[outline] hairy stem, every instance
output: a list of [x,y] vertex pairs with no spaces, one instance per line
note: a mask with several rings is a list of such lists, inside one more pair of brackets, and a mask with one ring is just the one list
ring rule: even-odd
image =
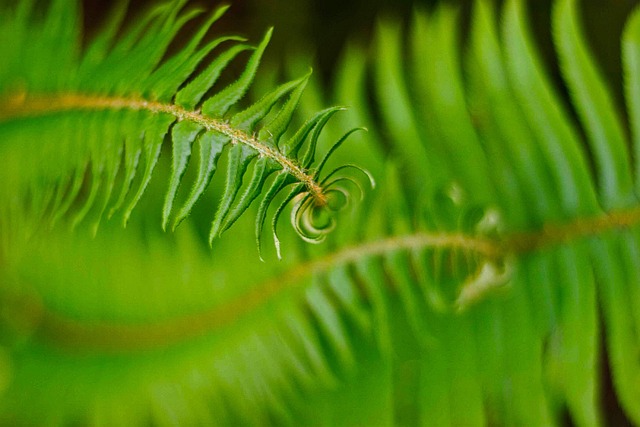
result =
[[0,122],[11,119],[44,115],[73,110],[118,110],[123,109],[148,111],[154,113],[164,113],[172,115],[179,120],[187,120],[202,126],[207,130],[217,132],[230,138],[233,144],[243,144],[256,150],[260,155],[271,159],[281,165],[283,169],[295,177],[298,181],[303,183],[318,205],[325,205],[327,201],[322,188],[311,175],[295,162],[276,150],[252,136],[231,126],[223,120],[208,117],[197,111],[190,111],[177,105],[132,98],[107,97],[67,94],[34,98],[28,98],[23,94],[11,97],[0,106]]
[[[627,210],[607,213],[591,218],[578,218],[566,224],[546,224],[539,230],[513,233],[502,238],[483,238],[453,233],[428,233],[422,232],[401,236],[396,236],[352,246],[301,265],[272,280],[255,287],[241,297],[200,313],[143,325],[84,323],[66,318],[47,309],[31,301],[27,301],[26,309],[39,313],[36,328],[40,338],[55,345],[79,351],[125,352],[166,346],[211,332],[234,322],[246,314],[258,308],[284,291],[302,285],[304,278],[312,274],[325,272],[338,265],[351,263],[369,256],[381,256],[397,250],[418,250],[426,248],[464,249],[481,255],[488,259],[498,259],[511,255],[519,255],[618,229],[623,229],[640,224],[640,206]],[[209,118],[196,111],[189,111],[179,106],[136,99],[71,95],[31,98],[16,95],[0,106],[0,121],[77,110],[128,109],[170,114],[178,120],[189,120],[208,129],[228,136],[233,142],[250,146],[262,155],[274,160],[306,186],[319,204],[327,203],[321,186],[296,163],[264,143],[218,119]]]

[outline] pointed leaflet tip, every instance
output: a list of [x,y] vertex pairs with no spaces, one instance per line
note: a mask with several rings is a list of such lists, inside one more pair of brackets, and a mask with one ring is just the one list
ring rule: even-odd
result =
[[82,167],[78,167],[75,172],[72,182],[71,188],[67,191],[63,201],[60,204],[58,208],[55,212],[51,222],[52,227],[65,215],[70,208],[73,203],[80,192],[82,185],[84,181],[84,177],[88,167],[87,165],[83,165]]
[[107,219],[111,219],[115,213],[123,204],[131,188],[138,166],[142,151],[142,137],[138,136],[127,136],[125,140],[125,162],[124,173],[121,185],[120,193],[115,202],[110,209],[107,215]]
[[62,203],[64,197],[71,184],[72,177],[69,173],[69,175],[63,176],[60,182],[57,184],[55,198],[54,196],[50,211],[52,215],[49,224],[51,227],[54,224],[51,224],[53,217],[58,211]]
[[[258,121],[262,120],[270,111],[277,102],[288,94],[298,86],[300,85],[300,81],[291,81],[283,84],[262,97],[259,101],[244,110],[237,113],[229,120],[231,126],[238,128],[248,133],[252,133]],[[261,137],[262,132],[257,139],[267,139]]]
[[292,200],[304,190],[305,186],[303,183],[299,183],[295,185],[291,191],[279,206],[276,211],[273,217],[271,222],[272,234],[274,239],[274,243],[278,254],[278,258],[281,259],[280,250],[280,241],[278,237],[277,230],[277,223],[281,214],[290,201]]
[[250,162],[257,154],[255,150],[242,144],[238,144],[229,150],[228,159],[227,178],[223,195],[216,211],[210,232],[209,238],[211,242],[220,232],[220,227],[230,208],[236,196],[242,185],[243,177]]
[[317,144],[321,133],[324,127],[331,116],[332,115],[328,115],[317,123],[312,130],[309,142],[307,146],[307,150],[303,155],[300,164],[303,168],[309,168],[314,161],[316,150]]
[[254,78],[263,53],[271,37],[273,28],[270,28],[262,41],[250,57],[244,71],[236,81],[217,94],[207,100],[202,106],[202,111],[205,115],[213,117],[221,117],[237,102],[245,95]]
[[135,44],[131,50],[123,52],[125,57],[117,59],[126,63],[136,64],[136,67],[121,67],[119,71],[118,82],[115,88],[120,94],[129,91],[145,90],[141,82],[148,82],[148,79],[158,67],[162,67],[162,59],[166,54],[171,43],[180,29],[190,20],[199,14],[199,10],[192,10],[180,15],[178,5],[182,0],[173,3],[171,7],[158,20],[153,20],[149,27],[145,28],[142,37]]
[[233,225],[237,220],[246,210],[251,204],[261,193],[265,182],[271,173],[275,172],[278,168],[278,165],[269,158],[264,157],[257,160],[254,166],[253,174],[249,183],[238,202],[228,214],[222,224],[220,231],[221,234]]
[[242,39],[234,36],[228,36],[215,39],[193,53],[186,54],[185,51],[173,57],[164,63],[162,67],[154,72],[150,79],[150,83],[147,83],[149,96],[153,99],[167,102],[176,95],[176,93],[181,86],[185,84],[196,68],[208,54],[220,44],[229,41],[242,41]]
[[202,40],[212,25],[224,15],[231,5],[223,4],[212,12],[206,22],[201,26],[201,30],[192,38],[190,45],[197,46]]
[[175,121],[175,117],[164,114],[156,116],[154,123],[151,123],[144,140],[145,170],[142,178],[134,197],[129,203],[123,215],[123,226],[126,226],[133,210],[146,190],[147,186],[151,179],[154,170],[161,152],[162,145],[169,126]]
[[94,236],[97,234],[102,218],[111,198],[115,185],[116,179],[120,169],[124,148],[124,144],[119,144],[118,150],[108,150],[111,152],[107,156],[107,160],[105,170],[105,182],[102,199],[98,205],[99,207],[96,213],[92,227]]
[[[119,194],[111,204],[107,212],[107,219],[111,219],[116,211],[122,206],[129,191],[136,173],[138,163],[141,152],[142,142],[142,136],[148,119],[145,119],[146,115],[140,111],[133,111],[125,113],[125,121],[121,127],[122,141],[117,159],[124,164],[121,176]],[[116,190],[115,185],[113,190]]]
[[91,167],[92,177],[92,181],[88,196],[82,208],[81,208],[73,219],[71,225],[71,230],[74,230],[85,217],[91,209],[98,194],[98,192],[101,186],[104,167],[104,164],[98,164],[94,162]]
[[323,185],[333,176],[338,172],[345,169],[355,169],[359,171],[365,175],[369,182],[372,189],[375,189],[376,185],[375,179],[371,173],[367,170],[357,165],[353,164],[347,164],[338,167],[326,176],[319,184]]
[[215,58],[204,71],[199,74],[194,80],[178,92],[175,97],[176,104],[186,109],[191,110],[198,104],[206,93],[217,81],[220,75],[229,63],[232,60],[240,53],[247,50],[253,49],[251,46],[241,44],[233,46]]
[[129,5],[129,0],[117,0],[116,5],[111,7],[101,29],[90,43],[85,52],[81,61],[80,69],[91,66],[102,61],[107,54],[108,50],[123,22]]
[[172,130],[172,167],[170,181],[163,208],[162,225],[162,229],[165,230],[168,223],[177,191],[187,167],[191,154],[191,146],[196,137],[204,129],[201,125],[187,121],[183,121],[176,124]]
[[278,260],[282,260],[282,256],[281,252],[280,241],[278,237],[276,232],[274,231],[273,235],[274,239],[274,243]]
[[188,43],[180,49],[180,51],[166,60],[154,71],[146,85],[148,92],[153,99],[164,100],[170,100],[193,72],[201,61],[215,48],[221,43],[229,40],[244,41],[242,37],[231,36],[221,37],[207,43],[204,47],[198,48],[202,40],[207,33],[214,22],[218,20],[228,7],[219,8],[212,12],[206,22],[200,26],[199,31],[189,39]]
[[313,178],[317,179],[326,163],[329,158],[333,152],[335,152],[350,135],[358,131],[366,131],[366,128],[354,128],[349,131],[342,136],[337,142],[332,145],[323,158],[319,164]]
[[296,157],[300,148],[311,132],[317,127],[323,127],[332,115],[339,111],[346,109],[343,107],[331,107],[317,113],[300,127],[293,137],[286,141],[282,148],[282,153],[287,156]]
[[270,204],[278,193],[287,185],[293,182],[291,175],[284,171],[281,171],[273,181],[266,193],[260,204],[256,218],[255,226],[256,240],[259,255],[262,259],[262,249],[261,245],[262,241],[261,237],[267,212]]
[[205,26],[207,29],[214,23],[223,16],[230,7],[232,5],[228,4],[222,4],[216,9],[211,13],[210,17],[206,23]]
[[262,140],[272,139],[277,147],[282,136],[287,129],[292,119],[298,105],[300,99],[305,89],[312,72],[310,68],[308,73],[295,82],[295,89],[291,94],[289,98],[277,114],[275,118],[262,129],[260,130],[258,138]]
[[218,160],[225,146],[231,140],[227,137],[215,132],[208,132],[201,135],[197,140],[201,149],[198,152],[198,169],[197,178],[186,201],[175,218],[172,227],[173,230],[188,216],[196,202],[198,201],[211,181],[216,168]]

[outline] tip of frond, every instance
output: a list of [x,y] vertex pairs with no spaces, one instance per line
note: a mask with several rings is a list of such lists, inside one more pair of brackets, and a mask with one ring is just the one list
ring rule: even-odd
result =
[[214,15],[219,17],[223,15],[231,6],[231,4],[225,3],[224,3],[218,7],[213,13]]
[[258,242],[258,254],[259,260],[263,263],[267,263],[262,255],[261,244],[262,243]]
[[213,242],[218,235],[214,229],[211,229],[210,233],[209,231],[209,247],[212,248],[213,246]]
[[184,216],[183,218],[176,218],[172,223],[171,228],[171,232],[175,232],[175,231],[182,222],[184,220]]
[[94,240],[97,236],[97,234],[100,226],[100,222],[98,219],[91,227],[91,236]]
[[127,214],[123,215],[122,223],[122,227],[125,228],[127,227],[130,217],[130,215],[129,213],[125,213]]
[[276,253],[278,260],[282,260],[282,256],[281,252],[280,241],[276,234],[275,233],[273,234],[274,240],[274,244],[276,251]]
[[201,15],[207,11],[208,10],[200,6],[190,9],[190,10],[194,17]]
[[361,172],[365,174],[369,181],[372,190],[376,188],[376,182],[374,177],[371,173],[371,172],[366,169],[356,167],[356,169],[361,171]]
[[376,187],[376,182],[372,175],[368,174],[370,175],[370,184],[372,189],[375,189]]
[[269,42],[272,36],[274,31],[274,27],[272,26],[268,28],[265,34],[263,41],[265,44]]

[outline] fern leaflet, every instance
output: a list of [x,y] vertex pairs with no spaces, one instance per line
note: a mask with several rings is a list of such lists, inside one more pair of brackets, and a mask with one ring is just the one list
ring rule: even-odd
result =
[[[200,14],[199,10],[183,10],[184,1],[172,2],[159,6],[120,35],[116,37],[126,4],[121,4],[115,9],[106,29],[87,46],[83,54],[77,54],[79,33],[76,1],[57,0],[52,2],[43,22],[37,22],[29,0],[4,11],[2,23],[3,44],[12,46],[0,79],[0,122],[6,154],[23,172],[2,192],[7,201],[16,194],[28,193],[39,199],[55,182],[56,202],[40,202],[40,209],[56,220],[76,205],[73,226],[92,213],[94,234],[105,211],[111,216],[122,207],[125,225],[153,176],[165,139],[171,140],[172,152],[171,174],[162,212],[162,227],[167,228],[173,216],[173,229],[188,215],[211,181],[222,153],[227,152],[225,188],[211,226],[210,241],[232,225],[266,187],[260,211],[266,211],[279,192],[296,182],[286,201],[298,196],[305,199],[305,205],[331,213],[334,209],[327,202],[328,187],[321,185],[313,166],[318,138],[327,118],[335,111],[331,109],[317,115],[289,138],[284,137],[309,76],[281,85],[250,106],[240,111],[232,111],[250,87],[271,34],[271,29],[256,48],[237,43],[217,55],[202,72],[195,71],[216,47],[242,38],[224,37],[202,44],[210,26],[224,13],[226,7],[216,9],[179,52],[165,59],[169,45],[180,30]],[[211,95],[212,88],[230,61],[244,50],[254,50],[238,80]],[[198,176],[182,206],[175,206],[179,189],[191,160],[192,146],[198,146]],[[49,170],[52,176],[43,177],[34,165],[42,165],[52,154],[57,160],[57,167]],[[38,135],[37,142],[22,139],[17,128],[29,127]],[[264,217],[262,213],[256,225],[256,237],[259,243]],[[52,39],[62,45],[53,57]],[[47,154],[41,157],[22,154],[35,151]],[[245,176],[250,168],[254,172],[244,187]],[[79,193],[83,186],[89,187],[86,197]],[[306,240],[319,240],[317,235]]]

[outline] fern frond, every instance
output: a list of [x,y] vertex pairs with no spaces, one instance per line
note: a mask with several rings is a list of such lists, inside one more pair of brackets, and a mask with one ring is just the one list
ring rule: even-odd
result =
[[[460,43],[457,10],[443,5],[431,13],[417,12],[408,37],[408,48],[404,51],[400,23],[384,20],[379,25],[374,53],[368,58],[351,48],[336,81],[349,81],[351,70],[369,69],[347,87],[337,84],[332,99],[345,103],[374,98],[379,109],[360,122],[370,122],[379,147],[391,146],[391,154],[401,165],[403,185],[410,196],[406,203],[412,216],[451,219],[430,224],[431,230],[460,230],[462,225],[454,214],[436,215],[448,205],[444,199],[423,211],[424,201],[456,182],[479,212],[499,211],[501,232],[491,238],[501,249],[511,271],[508,287],[483,287],[482,268],[476,276],[468,271],[450,282],[430,279],[402,255],[377,273],[354,275],[360,288],[385,281],[394,270],[410,277],[392,288],[398,292],[425,283],[448,290],[446,294],[425,291],[402,301],[435,300],[432,310],[487,288],[466,315],[454,316],[440,312],[427,318],[432,331],[427,350],[419,353],[415,376],[424,375],[424,389],[409,381],[401,386],[429,396],[429,400],[412,402],[409,412],[430,425],[481,425],[485,423],[539,425],[559,424],[567,414],[578,425],[596,425],[613,422],[601,400],[607,390],[599,366],[607,356],[615,390],[625,415],[633,424],[638,422],[638,364],[631,356],[637,349],[638,276],[637,269],[638,226],[637,173],[634,161],[637,120],[637,12],[630,19],[622,40],[625,75],[625,90],[632,141],[628,141],[623,118],[587,46],[580,24],[578,2],[558,0],[553,11],[554,40],[570,99],[563,99],[540,59],[528,28],[524,1],[506,1],[499,17],[488,0],[475,3],[470,34],[461,57],[458,52]],[[421,221],[396,220],[382,230],[402,229],[404,233],[421,232]],[[431,271],[437,267],[442,251],[427,251]],[[382,168],[373,163],[367,165],[378,181],[387,181]],[[450,349],[471,354],[466,361],[451,355]],[[398,218],[407,218],[391,207],[398,203],[393,199],[387,208]],[[378,261],[365,264],[368,270],[381,270]],[[478,285],[463,292],[460,282]],[[373,92],[367,92],[370,81],[376,83]],[[466,271],[453,263],[453,271]],[[490,297],[494,289],[507,289]],[[604,339],[606,350],[598,345]]]
[[[278,192],[288,185],[298,183],[294,196],[300,195],[319,209],[327,204],[326,192],[313,168],[317,139],[326,122],[322,114],[289,139],[284,138],[309,75],[274,89],[253,105],[241,110],[237,106],[250,87],[271,34],[271,29],[256,48],[243,44],[236,44],[217,54],[201,72],[196,71],[219,45],[244,40],[237,37],[221,37],[202,44],[209,29],[227,8],[216,9],[177,53],[165,58],[170,43],[182,28],[203,12],[198,10],[183,10],[184,2],[171,2],[158,7],[117,36],[126,4],[120,4],[104,30],[79,54],[80,31],[76,1],[57,0],[50,3],[45,19],[40,23],[27,2],[3,11],[2,27],[3,45],[17,47],[8,51],[0,81],[0,122],[5,158],[21,171],[19,178],[6,176],[11,185],[2,191],[6,200],[26,192],[42,198],[47,190],[56,187],[56,203],[43,202],[41,208],[54,220],[73,210],[72,224],[76,225],[91,215],[94,234],[105,212],[110,216],[121,209],[125,225],[153,176],[165,139],[171,140],[172,165],[162,213],[162,225],[165,229],[173,219],[173,229],[186,218],[211,181],[223,152],[227,152],[226,184],[211,226],[210,241],[232,225],[262,191],[272,174],[282,176],[286,183],[267,191],[263,204],[265,210]],[[244,70],[237,80],[222,90],[211,91],[220,75],[235,56],[245,50],[253,50]],[[178,193],[191,159],[193,145],[199,146],[197,177],[185,201],[176,207]],[[58,160],[43,174],[41,167],[52,156]],[[250,180],[243,186],[248,169],[254,170]],[[89,187],[87,196],[78,193],[83,186]]]
[[[13,301],[14,312],[34,318],[12,333],[24,341],[22,345],[12,342],[12,382],[0,404],[3,421],[53,422],[55,415],[47,403],[50,390],[62,388],[66,391],[57,412],[61,418],[109,424],[125,420],[135,424],[148,417],[159,423],[174,416],[177,423],[241,423],[256,424],[319,416],[303,402],[325,387],[336,387],[355,366],[362,354],[353,341],[358,335],[368,343],[373,330],[382,342],[392,337],[379,335],[380,310],[390,301],[394,286],[402,290],[403,299],[412,309],[412,330],[422,333],[425,305],[406,292],[406,276],[394,267],[407,252],[458,248],[469,256],[460,260],[461,265],[473,259],[472,253],[494,256],[493,243],[460,235],[425,233],[357,242],[336,251],[326,249],[305,261],[305,251],[287,251],[283,264],[265,265],[244,272],[239,268],[230,281],[225,280],[229,266],[241,267],[245,248],[238,239],[221,240],[221,252],[213,258],[207,257],[189,228],[177,231],[176,242],[165,242],[152,233],[144,244],[139,241],[140,226],[125,232],[110,223],[106,232],[89,241],[77,233],[69,235],[57,230],[41,234],[20,255],[15,251],[6,275],[19,277],[21,281],[3,292],[3,301],[9,301],[8,291],[24,297]],[[383,207],[390,193],[386,193],[357,215],[367,224],[367,212]],[[353,279],[353,265],[364,266],[367,290],[359,289],[359,282]],[[75,254],[80,268],[73,270],[65,268],[57,256]],[[44,369],[49,372],[38,391],[29,390],[34,376]],[[392,266],[392,277],[387,279],[376,264],[380,259]],[[57,292],[68,284],[85,282],[85,286]],[[25,294],[27,282],[32,289],[37,298]],[[368,281],[378,272],[382,274],[380,282]],[[43,409],[41,413],[29,411],[32,405]],[[33,262],[41,266],[36,271],[29,268]],[[426,255],[423,267],[430,272]],[[211,408],[202,412],[191,406]],[[222,263],[211,261],[224,255]],[[383,347],[388,357],[391,347]],[[165,401],[166,392],[173,396]]]
[[[295,233],[283,232],[277,237],[290,244],[282,263],[245,266],[243,239],[220,239],[220,252],[206,257],[188,224],[175,232],[175,246],[137,227],[140,237],[115,228],[91,241],[53,229],[29,239],[6,238],[25,219],[15,204],[0,226],[4,256],[2,307],[15,307],[2,329],[14,331],[0,349],[10,359],[3,371],[10,380],[0,402],[1,421],[33,423],[158,424],[320,424],[531,425],[562,425],[568,418],[577,425],[601,425],[613,422],[603,405],[602,365],[608,362],[616,395],[626,418],[640,424],[638,374],[640,207],[635,199],[637,177],[623,124],[581,36],[575,1],[558,0],[554,12],[555,39],[571,100],[564,100],[549,77],[528,30],[523,0],[506,0],[496,29],[497,13],[487,0],[477,1],[464,56],[459,56],[457,11],[445,5],[431,13],[417,12],[404,52],[399,24],[381,20],[372,56],[352,47],[343,63],[336,88],[341,103],[376,98],[379,111],[362,117],[374,145],[365,164],[380,185],[377,196],[342,214],[351,227],[327,236],[324,245],[295,245]],[[636,141],[638,20],[636,12],[629,23],[623,42],[630,127]],[[271,195],[290,183],[293,189],[282,201],[305,207],[305,184],[279,172],[258,207],[257,229],[262,229]],[[294,216],[297,226],[311,238],[322,239],[315,230],[332,222],[312,207]],[[313,139],[336,109],[319,112],[291,140]],[[33,196],[33,206],[68,204],[67,189]],[[290,144],[281,150],[306,170],[314,145],[300,156],[301,145]],[[205,142],[196,181],[201,185],[212,170],[207,157],[217,142]],[[328,207],[341,207],[344,197],[325,189]],[[69,192],[99,198],[67,177]],[[350,130],[350,125],[327,130],[335,142]],[[231,148],[236,163],[241,164],[245,155],[241,143]],[[312,101],[302,99],[298,110],[318,111]],[[253,168],[254,176],[269,173],[270,163]],[[124,154],[122,162],[135,170],[136,157]],[[79,260],[78,270],[66,268],[69,255]],[[251,197],[255,185],[247,186],[240,200]],[[179,177],[182,162],[170,165]],[[25,247],[6,250],[16,240]],[[273,219],[284,212],[281,203]],[[307,86],[319,88],[311,77]]]

